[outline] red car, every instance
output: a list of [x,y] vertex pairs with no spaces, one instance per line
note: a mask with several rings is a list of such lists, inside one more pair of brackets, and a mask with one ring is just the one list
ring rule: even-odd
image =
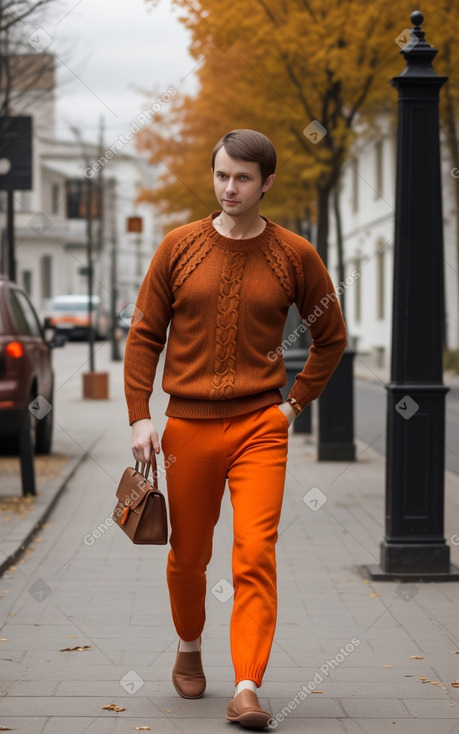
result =
[[18,439],[21,428],[26,420],[32,433],[32,443],[36,453],[47,454],[51,452],[53,421],[53,385],[54,377],[52,368],[51,349],[56,346],[63,346],[66,337],[55,335],[51,341],[47,341],[41,324],[34,308],[25,292],[14,283],[0,275],[0,441],[2,448],[16,453],[18,449]]

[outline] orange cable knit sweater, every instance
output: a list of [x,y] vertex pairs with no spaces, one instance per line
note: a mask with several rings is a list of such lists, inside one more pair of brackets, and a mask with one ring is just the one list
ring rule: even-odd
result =
[[230,239],[218,233],[211,222],[219,211],[204,219],[178,228],[165,236],[154,256],[138,295],[136,312],[127,339],[124,364],[125,392],[130,423],[150,416],[149,403],[159,357],[166,342],[167,330],[170,323],[162,386],[170,396],[166,416],[196,418],[228,417],[245,413],[282,401],[279,388],[286,384],[286,375],[280,346],[289,305],[295,302],[313,341],[304,369],[299,373],[289,394],[303,407],[319,395],[339,362],[346,343],[345,325],[331,279],[315,249],[308,241],[269,220],[262,234],[249,239]]

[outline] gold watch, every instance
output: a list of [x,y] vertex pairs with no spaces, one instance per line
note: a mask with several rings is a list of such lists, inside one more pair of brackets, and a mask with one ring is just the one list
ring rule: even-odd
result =
[[302,407],[295,398],[289,397],[288,397],[285,402],[289,403],[293,408],[297,416],[301,413],[302,409]]

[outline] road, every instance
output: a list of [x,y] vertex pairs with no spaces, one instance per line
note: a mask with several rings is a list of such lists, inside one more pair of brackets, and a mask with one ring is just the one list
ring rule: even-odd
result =
[[[355,433],[358,438],[370,445],[381,454],[385,455],[386,425],[386,391],[383,383],[373,382],[362,380],[355,380]],[[459,386],[451,387],[446,397],[446,425],[445,458],[446,468],[459,475]]]

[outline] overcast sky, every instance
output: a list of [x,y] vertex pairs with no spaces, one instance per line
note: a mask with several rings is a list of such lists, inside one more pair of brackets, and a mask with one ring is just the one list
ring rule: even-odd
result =
[[[60,0],[53,5],[53,10],[36,25],[42,28],[37,36],[50,44],[46,50],[57,55],[57,138],[72,139],[69,124],[80,126],[85,139],[93,141],[97,140],[100,117],[105,117],[105,137],[108,144],[127,129],[139,112],[147,107],[148,97],[139,90],[153,90],[161,95],[172,85],[180,92],[189,91],[195,88],[194,70],[197,62],[188,54],[188,32],[178,20],[170,0],[161,0],[158,7],[153,8],[142,0]],[[156,98],[152,94],[150,104]]]

